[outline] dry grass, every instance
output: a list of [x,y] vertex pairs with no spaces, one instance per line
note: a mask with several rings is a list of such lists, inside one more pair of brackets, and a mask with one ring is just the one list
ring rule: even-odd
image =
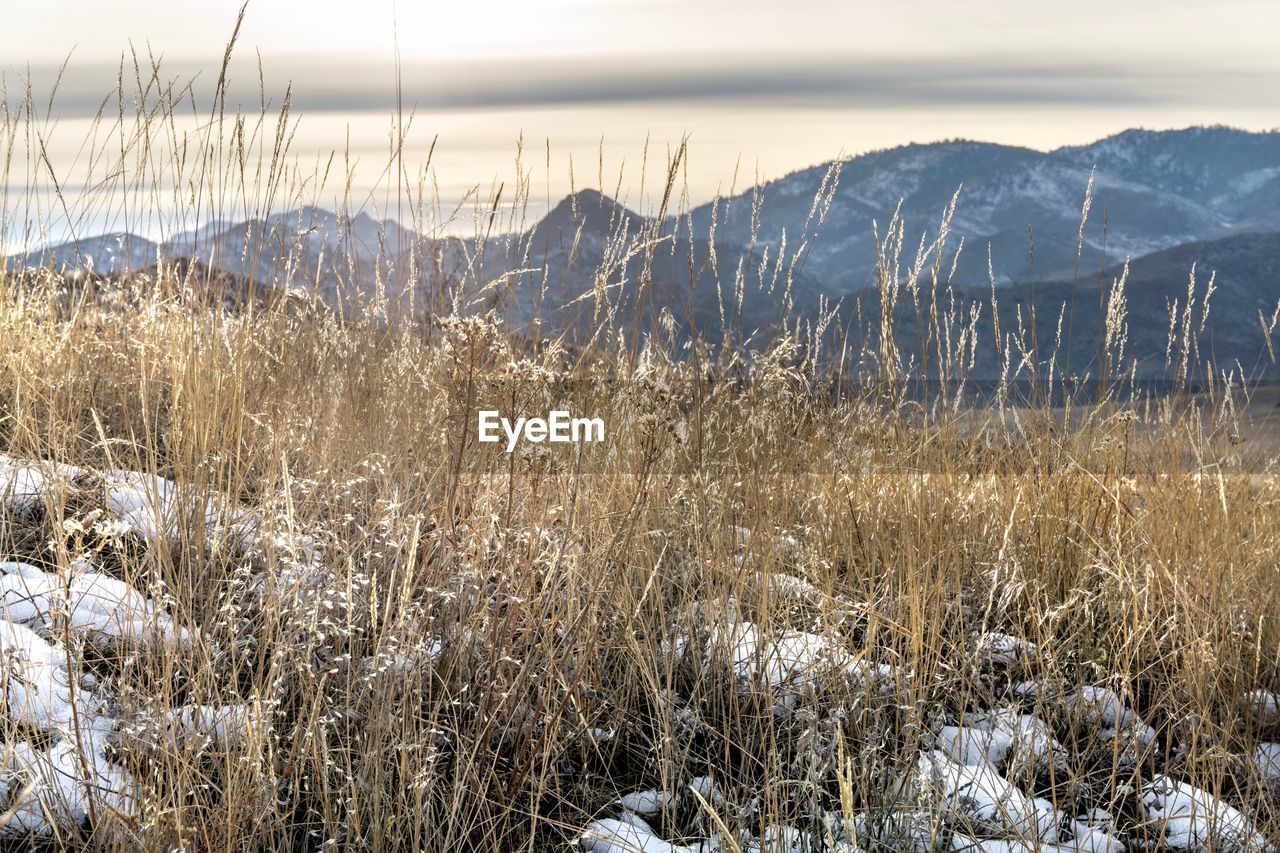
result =
[[[1180,395],[1140,405],[1118,395],[1069,408],[1002,395],[981,407],[954,403],[966,359],[965,318],[946,315],[946,254],[900,265],[901,223],[888,228],[880,290],[936,313],[922,343],[877,336],[871,350],[824,362],[797,353],[840,352],[815,326],[797,324],[751,352],[679,356],[655,334],[643,345],[605,309],[594,345],[572,349],[507,333],[496,318],[470,313],[390,322],[380,306],[344,315],[282,296],[228,310],[217,300],[180,300],[181,280],[128,300],[100,300],[54,276],[0,276],[0,443],[12,457],[156,472],[200,494],[228,495],[280,531],[312,537],[318,560],[263,546],[244,553],[206,548],[198,520],[158,543],[76,533],[92,498],[52,495],[35,515],[5,513],[3,554],[63,567],[80,552],[158,598],[202,639],[165,655],[131,648],[77,658],[113,696],[123,721],[192,702],[251,705],[258,717],[238,744],[120,749],[118,758],[144,785],[139,809],[50,843],[214,849],[560,850],[623,792],[650,787],[680,790],[695,776],[714,775],[727,801],[663,818],[666,838],[689,838],[782,822],[820,832],[823,811],[883,813],[914,802],[902,778],[939,725],[1003,702],[1024,677],[1051,685],[1028,703],[1073,751],[1068,767],[1023,781],[1073,815],[1098,805],[1116,814],[1130,843],[1155,835],[1138,817],[1135,789],[1161,771],[1223,795],[1275,837],[1278,801],[1241,756],[1280,733],[1240,710],[1247,690],[1280,688],[1280,487],[1266,433],[1246,432],[1228,386],[1207,402]],[[730,608],[771,636],[802,629],[885,671],[879,683],[828,671],[802,685],[737,679],[723,651],[679,656],[675,646],[714,636]],[[606,444],[503,450],[474,440],[477,408],[513,415],[563,408],[607,421]],[[1115,687],[1159,735],[1134,761],[1090,735],[1057,698],[1092,683]],[[1035,642],[1041,654],[1012,672],[983,658],[979,638],[995,630]],[[1054,384],[1053,357],[1025,347],[1006,372]],[[844,367],[869,381],[832,395],[827,371]],[[907,382],[913,363],[948,381],[925,392]],[[655,251],[658,232],[620,236],[632,254]],[[939,846],[967,825],[942,814],[931,826]],[[1113,329],[1117,385],[1124,374],[1122,302]],[[270,182],[241,167],[240,194]],[[215,181],[196,187],[203,204],[228,191]],[[211,130],[206,153],[235,162]],[[679,195],[675,167],[661,204]],[[485,292],[479,280],[457,283],[460,292]],[[7,744],[28,735],[7,723]]]

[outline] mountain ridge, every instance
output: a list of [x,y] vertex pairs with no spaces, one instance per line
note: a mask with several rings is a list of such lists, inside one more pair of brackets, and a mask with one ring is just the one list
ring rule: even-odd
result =
[[[813,317],[820,303],[863,300],[876,270],[876,226],[882,235],[896,211],[904,221],[905,255],[935,238],[943,215],[958,192],[949,248],[965,247],[958,258],[946,257],[958,288],[989,291],[988,251],[998,285],[1015,305],[1029,282],[1060,282],[1083,270],[1113,269],[1125,258],[1140,259],[1184,246],[1206,249],[1233,235],[1280,232],[1280,131],[1257,132],[1216,126],[1166,130],[1129,129],[1089,143],[1046,150],[965,139],[907,144],[800,169],[751,189],[657,221],[592,188],[567,195],[528,228],[487,238],[427,237],[364,211],[350,217],[310,205],[239,223],[217,222],[157,243],[132,235],[111,233],[7,258],[8,266],[52,266],[107,275],[181,256],[250,280],[314,290],[338,306],[370,296],[372,284],[403,286],[388,301],[433,310],[496,308],[515,326],[553,331],[586,326],[601,316],[595,301],[603,296],[631,328],[652,327],[665,310],[682,326],[719,338],[734,324],[737,338],[776,324],[785,311]],[[774,287],[784,240],[794,253],[827,175],[840,170],[821,230],[805,235],[803,258],[787,268],[791,288]],[[740,299],[732,324],[726,312],[725,291],[741,290],[744,279],[758,286]],[[621,257],[617,247],[643,238],[655,245],[633,256]],[[1186,285],[1165,266],[1164,290],[1174,297]],[[443,299],[444,284],[462,277],[474,284]],[[1087,187],[1091,194],[1092,211],[1082,230],[1080,218]],[[1232,273],[1258,285],[1258,277],[1236,265]]]

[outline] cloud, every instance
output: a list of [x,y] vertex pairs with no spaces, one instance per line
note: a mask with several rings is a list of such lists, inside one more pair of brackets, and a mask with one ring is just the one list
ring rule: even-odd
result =
[[[429,112],[580,107],[634,104],[685,104],[782,109],[790,107],[927,109],[932,107],[1049,105],[1082,106],[1177,104],[1253,104],[1270,100],[1278,82],[1275,72],[1245,68],[1106,62],[1061,62],[963,57],[872,62],[838,55],[721,54],[692,59],[687,56],[655,54],[564,59],[545,58],[406,63],[401,69],[401,101],[405,107]],[[260,68],[269,99],[279,106],[287,83],[292,85],[292,108],[305,113],[382,112],[396,107],[394,69],[390,64],[343,58],[295,57],[270,59]],[[127,109],[138,100],[139,82],[134,70],[100,63],[70,64],[52,100],[56,116],[89,117],[106,104],[108,115],[116,111],[116,99],[109,96],[123,80]],[[188,82],[196,111],[208,110],[218,65],[162,62],[159,77],[172,92],[181,93]],[[230,102],[253,111],[262,97],[258,65],[239,60],[231,69]],[[58,68],[46,66],[31,69],[33,98],[42,106],[49,101]],[[153,103],[157,86],[143,77],[141,85]],[[13,105],[16,74],[10,69],[8,92]]]

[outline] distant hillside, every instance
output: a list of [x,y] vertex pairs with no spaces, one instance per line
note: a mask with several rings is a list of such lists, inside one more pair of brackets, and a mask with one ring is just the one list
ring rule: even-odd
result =
[[102,273],[83,271],[70,275],[49,277],[34,267],[15,271],[13,282],[19,287],[38,291],[42,296],[50,292],[70,307],[87,300],[103,305],[126,307],[143,300],[170,300],[181,303],[206,305],[234,313],[250,305],[261,306],[278,302],[281,295],[263,283],[251,281],[221,269],[207,267],[201,263],[183,257],[134,269]]
[[[1126,285],[1128,341],[1125,369],[1136,359],[1140,379],[1166,378],[1165,358],[1170,324],[1170,308],[1176,304],[1180,315],[1186,304],[1191,269],[1196,268],[1194,327],[1199,328],[1203,315],[1203,301],[1211,275],[1214,279],[1214,289],[1200,342],[1200,358],[1210,360],[1220,370],[1232,370],[1250,379],[1280,379],[1280,369],[1270,358],[1259,315],[1269,322],[1280,301],[1280,233],[1238,235],[1181,245],[1132,260]],[[1069,279],[1023,284],[998,290],[1000,334],[1006,341],[1021,317],[1030,337],[1032,315],[1042,358],[1048,358],[1062,316],[1064,342],[1057,362],[1077,375],[1097,375],[1097,356],[1104,331],[1105,304],[1114,282],[1120,277],[1124,265],[1116,265],[1102,273],[1085,271],[1074,283]],[[997,379],[1001,366],[995,348],[989,288],[958,288],[961,308],[977,302],[982,312],[978,327],[980,346],[973,376],[982,379]],[[912,310],[901,304],[895,329],[901,340],[916,341],[920,334]],[[874,291],[867,288],[850,301],[867,316],[878,316],[878,299]],[[864,340],[876,334],[867,324],[856,335]]]

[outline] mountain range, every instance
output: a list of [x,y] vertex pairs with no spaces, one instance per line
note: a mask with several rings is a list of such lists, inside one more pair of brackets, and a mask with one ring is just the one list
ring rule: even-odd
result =
[[[1140,256],[1184,243],[1243,233],[1280,230],[1280,132],[1258,133],[1215,127],[1168,131],[1129,130],[1091,144],[1042,152],[1025,148],[964,141],[905,146],[855,157],[844,164],[819,240],[808,259],[806,271],[846,291],[868,284],[875,272],[875,246],[870,223],[886,225],[900,202],[900,215],[920,233],[935,237],[941,216],[958,188],[960,192],[951,228],[951,240],[964,238],[969,248],[956,271],[959,279],[987,282],[988,243],[997,280],[1007,284],[1074,273],[1085,192],[1093,172],[1091,216],[1085,231],[1081,268],[1097,270],[1107,262]],[[824,164],[766,183],[757,228],[759,243],[777,245],[784,230],[802,224],[831,164]],[[741,199],[728,199],[717,210],[724,239],[742,244],[751,234],[753,210]],[[695,232],[709,224],[714,204],[695,210]]]
[[[993,280],[1000,292],[1000,315],[1035,306],[1039,334],[1054,336],[1061,303],[1071,301],[1072,352],[1096,353],[1103,293],[1128,258],[1131,351],[1146,371],[1164,363],[1170,305],[1185,298],[1191,265],[1196,262],[1204,280],[1215,270],[1218,292],[1205,327],[1218,363],[1256,364],[1267,347],[1257,315],[1272,316],[1280,293],[1280,132],[1255,133],[1221,126],[1168,131],[1129,130],[1086,145],[1046,151],[962,140],[907,145],[801,170],[675,216],[646,218],[596,191],[575,192],[528,229],[480,238],[425,238],[393,221],[361,214],[348,218],[311,206],[246,221],[218,221],[159,244],[131,234],[110,234],[47,247],[6,259],[10,267],[53,266],[111,276],[179,257],[253,281],[311,290],[337,306],[385,292],[390,301],[428,311],[497,308],[514,324],[546,333],[584,334],[596,326],[602,299],[614,307],[613,322],[648,329],[669,312],[676,326],[716,340],[730,331],[737,340],[773,326],[784,316],[811,315],[832,304],[849,327],[876,310],[877,244],[896,215],[904,228],[903,266],[935,238],[954,197],[946,245],[964,250],[944,264],[961,297],[986,302],[988,311]],[[1082,230],[1080,217],[1088,190],[1091,210]],[[1018,320],[1015,313],[997,318],[1005,330]],[[909,335],[910,316],[899,321]]]

